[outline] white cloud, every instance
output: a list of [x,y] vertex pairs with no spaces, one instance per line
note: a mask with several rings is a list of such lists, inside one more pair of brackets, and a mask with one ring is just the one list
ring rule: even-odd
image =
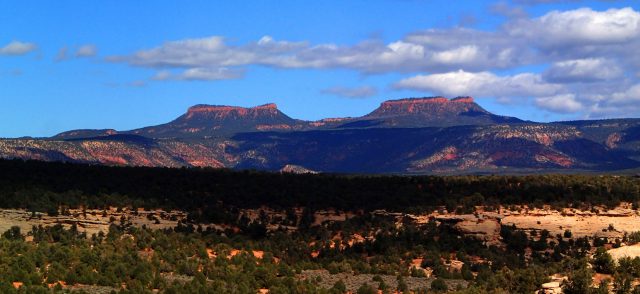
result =
[[196,39],[168,42],[159,47],[148,50],[140,51],[129,57],[123,57],[115,60],[125,60],[134,65],[149,67],[212,67],[242,65],[250,64],[255,61],[254,54],[245,50],[237,50],[226,45],[223,38],[218,36],[208,37],[209,38]]
[[[634,101],[631,86],[640,83],[640,53],[640,13],[633,8],[610,9],[600,11],[587,8],[563,11],[552,11],[537,17],[528,17],[523,9],[504,4],[491,6],[494,11],[510,15],[505,22],[492,31],[464,28],[429,29],[411,33],[402,38],[386,42],[378,39],[366,40],[348,45],[329,43],[314,44],[306,41],[278,40],[268,35],[251,42],[236,44],[221,36],[214,36],[168,42],[124,56],[107,57],[107,60],[158,70],[154,80],[216,80],[241,78],[251,65],[286,69],[348,69],[362,74],[407,73],[415,75],[394,84],[396,88],[424,91],[448,96],[469,95],[481,97],[492,97],[500,101],[533,101],[536,106],[552,111],[573,111],[585,116],[600,116],[613,113],[629,113],[630,109],[640,109],[623,101]],[[324,93],[345,96],[365,96],[359,88],[336,88],[323,89]],[[531,5],[565,1],[559,0],[515,0],[520,4]],[[514,75],[502,75],[497,72],[522,72]],[[515,99],[529,96],[535,99]]]
[[[584,2],[584,0],[513,0],[513,2],[517,4],[530,5],[548,4],[561,3],[563,3]],[[597,1],[606,2],[614,2],[619,0],[599,0]]]
[[244,71],[240,70],[233,69],[227,68],[217,68],[213,69],[209,68],[191,68],[185,71],[177,77],[183,80],[199,80],[206,81],[219,80],[236,79],[240,78],[244,76]]
[[37,47],[34,43],[29,43],[18,41],[13,41],[3,47],[0,48],[0,55],[11,55],[15,56],[20,55],[24,55],[30,52],[35,50]]
[[640,13],[631,8],[611,9],[604,11],[595,11],[589,8],[582,8],[568,11],[552,11],[538,18],[517,20],[507,26],[508,33],[515,37],[524,37],[536,43],[544,48],[552,48],[573,46],[619,44],[627,42],[640,36]]
[[[340,46],[333,44],[325,44],[311,45],[306,42],[275,41],[272,37],[266,36],[255,42],[238,46],[227,44],[223,37],[218,36],[169,42],[155,48],[139,51],[130,56],[111,56],[108,60],[118,62],[126,62],[138,66],[159,68],[164,67],[175,68],[205,67],[210,68],[257,65],[281,68],[313,68],[317,69],[346,68],[368,73],[391,72],[411,72],[427,70],[445,71],[459,68],[482,69],[490,67],[504,68],[518,64],[530,55],[524,50],[517,50],[506,41],[498,37],[484,38],[482,33],[471,30],[458,29],[454,32],[440,31],[429,31],[411,35],[405,40],[400,40],[386,44],[376,40],[364,41],[352,46]],[[446,35],[448,46],[432,39],[438,39]],[[478,33],[475,38],[467,38]],[[492,40],[500,43],[491,44]]]
[[344,68],[366,73],[403,72],[446,72],[458,69],[469,71],[482,71],[514,68],[525,65],[555,62],[565,60],[615,58],[627,57],[640,64],[640,57],[636,57],[635,47],[621,45],[640,44],[640,13],[631,8],[596,11],[586,8],[566,11],[553,11],[537,18],[523,17],[509,21],[495,31],[485,31],[463,28],[431,29],[409,34],[405,38],[387,43],[376,40],[366,40],[351,46],[344,46],[330,43],[312,44],[308,42],[284,41],[277,40],[270,36],[265,36],[254,42],[238,45],[228,43],[224,37],[216,36],[167,42],[157,47],[140,51],[128,56],[111,56],[108,60],[129,63],[136,66],[159,68],[214,68],[259,65],[280,68],[306,68],[321,69]]
[[640,83],[624,87],[618,87],[622,89],[615,91],[608,89],[605,91],[601,91],[580,97],[587,108],[584,115],[589,118],[602,118],[625,117],[633,117],[638,118],[640,113]]
[[231,68],[190,68],[178,74],[174,74],[167,70],[163,70],[156,73],[151,79],[159,81],[166,80],[175,80],[198,81],[208,81],[221,80],[238,79],[244,77],[244,70]]
[[579,2],[583,0],[514,0],[513,2],[517,4],[530,5],[546,4],[557,3]]
[[440,63],[445,64],[464,64],[472,62],[478,59],[479,55],[479,50],[477,46],[473,45],[468,45],[466,46],[462,46],[454,49],[438,52],[433,55],[433,60]]
[[373,96],[377,94],[377,90],[375,87],[367,86],[357,87],[353,88],[343,87],[337,86],[339,87],[333,87],[321,90],[321,93],[350,98],[365,98]]
[[583,59],[563,61],[554,63],[548,70],[543,73],[545,80],[552,82],[566,83],[581,82],[593,82],[610,80],[621,77],[623,75],[623,71],[613,60],[589,58],[590,59]]
[[97,48],[95,45],[91,44],[86,44],[88,45],[83,45],[78,48],[75,55],[77,57],[92,57],[96,55],[97,53]]
[[550,96],[544,97],[540,97],[535,99],[535,104],[539,107],[553,112],[562,113],[574,113],[579,111],[583,109],[582,103],[576,100],[576,94],[561,94],[559,95]]
[[398,81],[394,86],[400,89],[409,89],[427,91],[440,95],[451,96],[461,96],[496,97],[523,97],[546,96],[554,95],[564,90],[562,86],[556,84],[546,83],[538,74],[525,73],[512,76],[498,76],[490,72],[480,72],[476,73],[459,70],[460,71],[438,74],[424,75],[420,75]]
[[611,94],[611,98],[608,102],[613,105],[626,106],[633,104],[640,107],[640,83],[632,86],[626,90],[622,92],[618,92]]

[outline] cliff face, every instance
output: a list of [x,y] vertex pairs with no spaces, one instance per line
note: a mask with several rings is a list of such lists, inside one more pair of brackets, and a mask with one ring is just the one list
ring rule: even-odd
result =
[[276,104],[271,103],[250,108],[237,107],[231,106],[199,105],[194,106],[189,108],[187,112],[183,117],[184,120],[236,120],[259,119],[275,119],[282,114],[277,108]]
[[485,114],[490,114],[475,103],[472,97],[460,97],[449,100],[443,97],[428,97],[426,98],[411,98],[395,100],[385,101],[375,110],[371,113],[365,116],[374,118],[394,116],[398,116],[415,115],[427,117],[440,118],[446,115],[460,115],[461,113],[474,112]]
[[418,127],[441,126],[470,125],[481,125],[510,122],[512,123],[521,122],[519,119],[511,117],[505,117],[492,114],[473,101],[475,100],[471,97],[458,97],[450,100],[443,97],[427,97],[423,98],[413,98],[385,101],[377,109],[360,119],[360,121],[369,121],[375,126],[398,127]]
[[275,104],[267,104],[249,108],[230,106],[202,105],[197,105],[189,108],[186,113],[175,120],[167,124],[130,131],[130,133],[155,138],[189,138],[212,137],[222,137],[231,135],[235,133],[244,132],[270,130],[289,130],[300,129],[302,126],[300,122],[287,116],[279,110]]
[[522,121],[516,118],[495,115],[485,110],[470,97],[447,98],[439,97],[428,97],[385,101],[376,109],[363,117],[325,119],[312,122],[293,119],[284,114],[273,103],[249,108],[232,106],[198,105],[191,107],[181,116],[166,124],[128,131],[102,130],[78,130],[65,132],[48,139],[22,139],[0,140],[0,158],[15,158],[119,165],[187,167],[200,166],[292,171],[304,170],[326,172],[406,173],[529,172],[568,170],[588,170],[603,171],[640,168],[640,119],[565,122],[544,124]]

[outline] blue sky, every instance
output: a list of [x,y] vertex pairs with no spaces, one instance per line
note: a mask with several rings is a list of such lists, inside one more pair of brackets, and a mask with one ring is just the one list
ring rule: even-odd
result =
[[275,102],[283,112],[295,118],[313,120],[329,117],[358,116],[370,112],[384,100],[411,97],[439,95],[447,96],[470,95],[489,111],[536,121],[623,117],[639,117],[640,106],[640,6],[637,1],[524,0],[502,1],[474,1],[401,0],[389,1],[110,1],[89,5],[84,1],[1,1],[0,7],[0,137],[49,136],[67,130],[81,128],[111,128],[126,130],[170,121],[195,104],[215,104],[251,106]]

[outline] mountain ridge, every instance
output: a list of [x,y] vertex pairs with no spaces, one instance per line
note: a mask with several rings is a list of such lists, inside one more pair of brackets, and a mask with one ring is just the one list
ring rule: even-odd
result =
[[186,112],[168,123],[126,131],[118,131],[111,129],[91,130],[83,129],[64,132],[50,138],[40,139],[0,139],[0,157],[113,165],[129,165],[179,167],[206,167],[267,170],[278,171],[284,170],[353,173],[473,173],[481,171],[486,173],[563,171],[611,171],[640,168],[640,119],[597,120],[543,123],[524,121],[514,117],[496,115],[484,109],[470,97],[419,97],[384,101],[376,109],[361,117],[335,118],[309,121],[290,118],[272,103],[249,107],[198,104],[188,108]]
[[320,128],[402,127],[420,127],[443,126],[489,124],[510,122],[514,123],[523,121],[517,118],[492,114],[476,103],[471,96],[463,96],[450,99],[439,96],[429,97],[406,98],[383,101],[378,108],[361,117],[328,118],[312,121],[291,118],[278,109],[276,103],[269,103],[251,107],[220,105],[199,104],[189,107],[186,112],[171,122],[163,124],[125,131],[118,131],[111,129],[85,129],[66,131],[53,136],[52,139],[63,139],[112,135],[119,133],[135,134],[155,138],[184,138],[220,136],[226,136],[240,132],[263,131],[283,131],[306,130]]

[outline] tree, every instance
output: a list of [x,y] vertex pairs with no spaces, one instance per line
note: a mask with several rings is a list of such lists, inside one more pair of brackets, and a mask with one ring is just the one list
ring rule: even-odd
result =
[[568,280],[562,284],[562,288],[565,294],[587,294],[591,292],[592,273],[586,266],[573,271],[569,276]]
[[593,263],[594,269],[597,273],[612,274],[615,270],[615,265],[613,260],[611,256],[604,247],[599,247],[596,251],[594,255]]
[[568,229],[566,230],[565,230],[563,235],[565,239],[566,238],[571,238],[572,236],[572,232]]
[[333,286],[330,290],[334,293],[338,293],[342,294],[348,291],[345,284],[343,280],[338,280]]
[[2,236],[7,239],[10,240],[24,240],[24,236],[22,236],[20,227],[16,226],[12,226],[9,230],[5,231]]
[[619,272],[614,275],[614,293],[617,294],[628,294],[630,293],[632,289],[632,285],[633,277],[632,277],[627,273],[626,273]]
[[610,282],[610,280],[608,279],[603,279],[598,287],[599,288],[592,289],[590,294],[609,294],[609,290],[608,286]]
[[408,286],[404,280],[402,276],[398,276],[397,279],[397,290],[403,293],[407,293],[409,291],[409,287]]
[[359,294],[377,294],[377,290],[371,286],[365,283],[359,287],[356,293]]
[[470,268],[468,264],[466,263],[462,266],[461,270],[461,274],[464,280],[468,280],[466,281],[473,280],[474,278],[473,273],[472,273]]
[[448,287],[444,279],[438,278],[431,282],[431,289],[437,292],[444,292],[448,291]]

